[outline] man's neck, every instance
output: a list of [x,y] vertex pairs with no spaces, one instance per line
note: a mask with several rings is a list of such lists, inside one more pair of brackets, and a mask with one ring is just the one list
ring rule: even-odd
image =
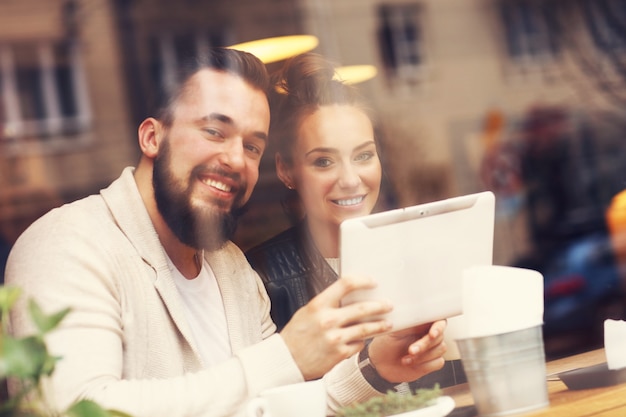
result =
[[187,246],[177,241],[177,244],[171,245],[167,245],[162,242],[163,246],[170,259],[179,272],[187,279],[193,279],[197,277],[201,271],[203,259],[203,252]]

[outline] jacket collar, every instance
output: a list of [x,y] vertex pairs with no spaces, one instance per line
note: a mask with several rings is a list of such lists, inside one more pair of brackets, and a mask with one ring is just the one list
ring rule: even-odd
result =
[[134,178],[134,167],[126,167],[120,177],[105,189],[101,190],[101,194],[117,224],[122,232],[132,244],[139,255],[158,272],[169,270],[164,250],[141,197]]
[[131,243],[139,255],[155,272],[153,276],[153,283],[175,324],[193,349],[197,351],[193,341],[191,330],[187,323],[183,305],[171,274],[167,260],[167,256],[161,244],[157,233],[139,192],[134,176],[134,167],[126,167],[120,177],[105,189],[101,190],[101,194],[119,228]]

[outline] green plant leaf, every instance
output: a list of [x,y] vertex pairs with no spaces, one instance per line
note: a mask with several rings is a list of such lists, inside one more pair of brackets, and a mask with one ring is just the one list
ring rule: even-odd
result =
[[90,400],[83,400],[75,403],[63,414],[49,407],[42,394],[41,377],[52,374],[59,357],[51,356],[47,350],[44,338],[45,334],[56,328],[66,315],[70,312],[69,308],[48,315],[44,313],[34,300],[29,300],[28,307],[30,317],[38,331],[33,335],[15,339],[8,331],[8,324],[5,318],[21,294],[20,289],[7,287],[0,285],[0,318],[2,323],[0,338],[0,381],[5,380],[9,377],[21,380],[20,391],[12,393],[10,398],[0,401],[0,417],[41,417],[46,416],[61,417],[133,417],[128,414],[115,410],[107,410]]
[[72,405],[66,412],[68,417],[107,417],[109,416],[108,412],[96,403],[90,400],[82,400]]
[[3,335],[2,351],[0,357],[0,369],[2,377],[10,376],[22,378],[33,378],[38,380],[41,375],[43,370],[50,368],[49,362],[50,358],[43,340],[39,337],[33,336],[17,339],[7,335]]
[[11,309],[21,294],[21,289],[16,287],[4,286],[0,286],[0,310],[2,313],[2,318]]
[[71,406],[66,412],[67,417],[131,417],[127,414],[116,410],[108,410],[103,408],[98,404],[91,400],[81,400]]
[[43,312],[37,303],[33,299],[29,299],[28,307],[32,319],[40,334],[44,334],[56,328],[63,319],[71,310],[70,308],[66,308],[57,312],[47,315]]
[[384,395],[372,398],[366,401],[349,405],[342,408],[337,412],[336,417],[377,417],[390,416],[425,407],[429,405],[442,394],[438,383],[431,389],[421,388],[410,394],[403,394],[393,391],[389,391]]
[[126,413],[122,412],[123,411],[109,409],[108,412],[111,417],[134,417],[130,414]]

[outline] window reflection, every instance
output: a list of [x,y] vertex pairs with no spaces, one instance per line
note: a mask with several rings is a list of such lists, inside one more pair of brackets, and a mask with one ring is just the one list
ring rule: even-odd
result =
[[417,3],[407,4],[387,4],[379,6],[378,12],[380,25],[379,34],[380,51],[384,65],[390,77],[409,82],[416,81],[419,75],[419,69],[424,59],[421,30],[421,5]]
[[89,106],[86,99],[86,90],[82,83],[80,63],[77,46],[70,42],[53,42],[43,41],[8,44],[0,47],[0,80],[2,84],[1,95],[5,110],[1,113],[5,139],[16,139],[26,137],[44,139],[54,135],[71,135],[87,127],[90,116]]

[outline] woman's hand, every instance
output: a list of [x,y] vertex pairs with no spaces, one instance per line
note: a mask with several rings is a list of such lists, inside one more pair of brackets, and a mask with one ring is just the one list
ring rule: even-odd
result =
[[369,347],[369,357],[372,365],[381,377],[390,382],[395,383],[412,381],[439,369],[443,368],[444,362],[443,356],[446,351],[446,347],[443,338],[447,322],[444,320],[414,327],[390,334],[375,337]]

